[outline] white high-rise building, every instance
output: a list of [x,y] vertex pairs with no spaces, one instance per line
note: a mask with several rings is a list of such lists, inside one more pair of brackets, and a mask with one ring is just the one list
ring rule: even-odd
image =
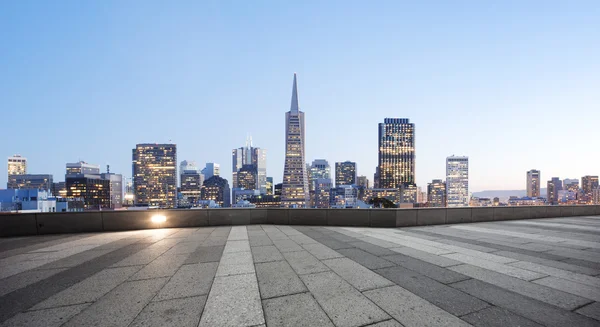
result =
[[465,207],[469,205],[469,177],[468,157],[464,156],[451,156],[446,158],[446,181],[447,203],[447,207]]
[[260,194],[267,194],[266,154],[266,149],[264,149],[253,147],[251,138],[250,136],[246,142],[246,146],[232,150],[232,182],[233,188],[240,188],[238,174],[242,171],[251,171],[255,179],[256,189],[260,191]]
[[308,206],[310,201],[307,173],[305,159],[305,125],[304,112],[299,110],[296,74],[294,74],[291,107],[289,112],[286,112],[286,148],[284,169],[281,200],[281,206],[289,208],[303,208]]

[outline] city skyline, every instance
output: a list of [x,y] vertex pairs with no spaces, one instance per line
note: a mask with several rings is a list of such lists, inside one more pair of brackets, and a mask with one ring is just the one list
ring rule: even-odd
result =
[[[138,15],[130,16],[131,3],[86,3],[76,7],[63,3],[39,3],[35,10],[26,3],[0,3],[0,30],[8,31],[3,47],[0,104],[3,118],[23,113],[27,120],[3,125],[3,131],[13,138],[0,144],[0,155],[6,157],[19,153],[29,159],[28,173],[62,175],[64,163],[81,159],[101,165],[111,164],[112,171],[130,176],[130,149],[139,142],[176,143],[181,158],[222,164],[222,172],[230,172],[230,151],[250,132],[258,146],[269,150],[269,175],[281,183],[284,145],[281,111],[289,102],[289,75],[296,70],[302,78],[302,104],[306,110],[306,162],[322,157],[332,163],[350,160],[357,162],[358,174],[372,178],[377,162],[377,134],[373,127],[387,117],[408,117],[419,129],[416,183],[419,187],[444,176],[444,159],[451,154],[465,154],[471,158],[470,190],[524,189],[523,172],[534,167],[547,176],[578,178],[596,172],[600,155],[588,146],[600,121],[599,96],[594,86],[600,84],[599,47],[594,1],[584,6],[545,2],[543,12],[536,5],[511,3],[491,4],[471,2],[468,6],[386,3],[374,8],[365,4],[345,4],[333,2],[321,4],[292,4],[238,8],[220,4],[207,8],[200,4],[174,6],[166,12],[162,6],[148,3]],[[552,142],[545,142],[549,129],[559,118],[578,125],[577,139],[553,134]],[[95,127],[79,132],[63,126],[76,126],[82,121],[93,121]],[[0,187],[7,184],[5,173],[0,174]],[[161,29],[150,17],[162,17]],[[540,141],[529,147],[523,146],[524,140]],[[294,23],[299,14],[304,18],[301,24]],[[508,163],[497,158],[519,158]]]

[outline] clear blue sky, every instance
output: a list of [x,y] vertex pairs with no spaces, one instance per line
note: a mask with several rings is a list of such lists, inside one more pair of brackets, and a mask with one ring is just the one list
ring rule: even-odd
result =
[[[57,181],[64,180],[65,163],[81,160],[111,167],[111,171],[131,176],[131,148],[141,142],[175,142],[178,146],[178,159],[220,163],[225,177],[231,180],[231,149],[243,145],[249,132],[256,146],[268,149],[268,175],[281,182],[284,156],[284,113],[289,110],[293,72],[298,72],[300,107],[306,114],[306,161],[324,157],[331,163],[347,160],[357,161],[359,174],[372,178],[377,162],[377,124],[387,117],[406,117],[416,124],[417,182],[422,187],[433,178],[445,178],[445,157],[453,154],[470,156],[471,190],[525,188],[525,171],[540,168],[544,181],[553,176],[578,178],[586,174],[600,174],[600,1],[175,1],[6,1],[0,2],[0,64],[1,158],[19,153],[28,158],[30,173],[52,173]],[[5,158],[0,185],[6,184]]]

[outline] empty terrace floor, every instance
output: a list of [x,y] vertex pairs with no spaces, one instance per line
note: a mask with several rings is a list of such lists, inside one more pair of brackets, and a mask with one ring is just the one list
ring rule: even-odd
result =
[[0,239],[0,326],[386,326],[600,326],[600,217],[564,218],[493,222],[394,229],[263,225],[224,227],[144,230],[108,233],[38,236]]

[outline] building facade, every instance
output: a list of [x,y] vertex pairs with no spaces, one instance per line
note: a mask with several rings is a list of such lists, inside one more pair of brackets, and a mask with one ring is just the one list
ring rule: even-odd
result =
[[254,166],[255,176],[255,180],[253,184],[256,184],[255,189],[259,190],[261,194],[267,194],[266,157],[266,150],[261,148],[253,147],[251,137],[246,141],[246,146],[232,150],[232,182],[233,188],[245,187],[238,185],[238,179],[237,174],[245,167],[250,165]]
[[448,207],[464,207],[469,206],[469,172],[468,157],[464,156],[451,156],[446,158],[446,199]]
[[527,197],[531,198],[536,197],[536,198],[541,196],[540,195],[541,174],[539,170],[535,170],[531,169],[533,170],[528,171],[526,175],[526,183]]
[[585,202],[592,203],[593,193],[593,191],[599,187],[599,178],[598,176],[594,176],[586,175],[581,178],[581,186],[582,194],[584,198]]
[[214,175],[210,178],[206,179],[203,184],[201,195],[202,200],[211,200],[218,204],[221,207],[230,207],[231,203],[230,198],[230,190],[229,185],[227,180],[219,176]]
[[335,162],[335,180],[336,186],[349,185],[357,185],[357,171],[356,162],[347,161],[343,162]]
[[205,169],[204,167],[201,172],[204,175],[205,181],[213,176],[220,176],[220,165],[217,163],[206,163]]
[[201,199],[201,190],[204,180],[204,176],[197,170],[191,170],[185,170],[181,171],[180,178],[181,183],[180,190],[181,197],[180,206],[183,207],[197,207],[199,202]]
[[382,188],[387,189],[394,188],[399,189],[404,185],[415,185],[415,128],[414,124],[409,122],[409,119],[403,118],[385,118],[383,123],[379,123],[378,140],[378,165],[375,176],[377,188]]
[[[246,164],[241,167],[234,176],[237,179],[235,188],[242,188],[248,190],[259,190],[260,194],[264,194],[259,186],[258,181],[258,173],[257,168],[255,164]],[[266,184],[264,188],[266,194]]]
[[22,175],[27,173],[27,159],[21,156],[21,155],[16,154],[11,157],[8,157],[7,164],[7,172],[8,176],[15,175]]
[[428,183],[427,190],[427,201],[429,207],[446,207],[446,183],[439,179],[435,179],[430,183]]
[[53,175],[49,174],[19,174],[15,175],[11,175],[7,184],[7,189],[37,189],[49,191],[52,191],[53,181]]
[[286,140],[285,159],[281,200],[282,207],[292,208],[296,207],[301,208],[307,207],[310,201],[309,196],[308,180],[305,161],[305,125],[304,112],[300,111],[299,107],[296,74],[294,74],[291,105],[290,111],[286,113],[285,118]]
[[0,190],[0,212],[56,212],[56,198],[52,197],[49,191],[36,189],[8,189],[4,190]]
[[315,187],[314,194],[315,192],[314,207],[317,208],[330,208],[330,198],[331,188],[333,187],[331,179],[327,178],[319,178],[314,181],[314,189]]
[[562,187],[562,181],[557,177],[552,177],[547,183],[547,203],[551,205],[557,205],[559,197],[558,194],[563,188]]
[[154,144],[146,143],[144,144],[137,144],[135,149],[132,150],[133,172],[133,177],[135,204],[137,206],[147,206],[167,208],[172,208],[177,206],[177,149],[175,144]]
[[120,209],[123,205],[123,178],[121,174],[110,173],[108,170],[106,173],[102,173],[101,178],[109,181],[109,201],[110,199],[109,207],[112,209]]
[[579,192],[579,180],[577,179],[571,179],[565,178],[563,181],[563,190],[566,190],[571,191],[577,193]]
[[267,177],[266,186],[266,195],[273,195],[274,193],[274,186],[273,177]]
[[110,209],[110,180],[102,178],[99,165],[92,164],[82,161],[79,162],[66,164],[65,185],[67,198],[74,199],[83,199],[85,210],[95,210]]

